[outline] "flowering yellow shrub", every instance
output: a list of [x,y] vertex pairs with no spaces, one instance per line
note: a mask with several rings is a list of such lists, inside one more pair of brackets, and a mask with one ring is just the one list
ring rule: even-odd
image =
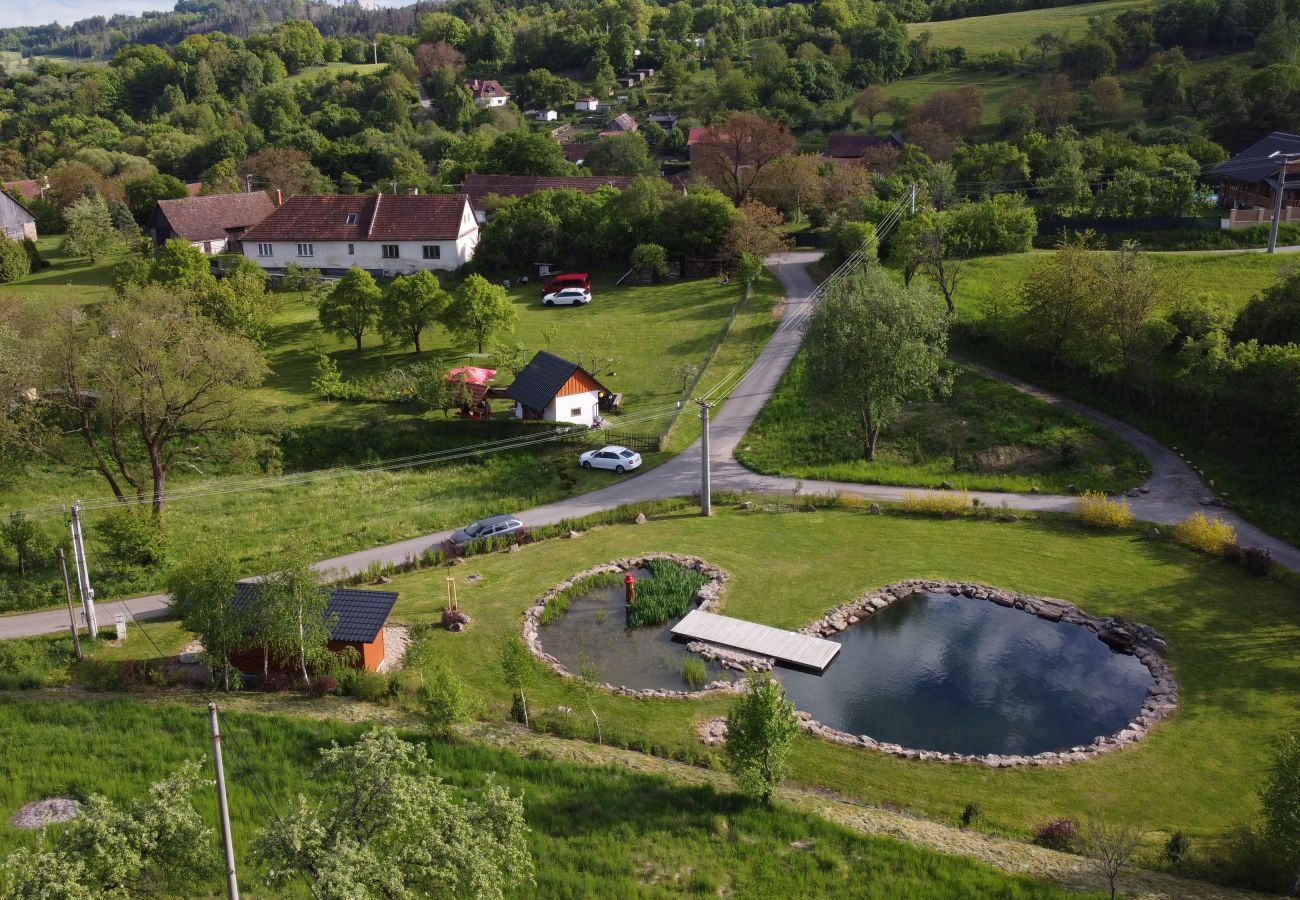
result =
[[1217,555],[1222,553],[1225,546],[1236,543],[1235,529],[1228,523],[1216,517],[1209,517],[1199,511],[1194,513],[1178,524],[1171,531],[1173,538],[1179,542],[1198,550]]
[[902,509],[907,512],[935,515],[951,514],[962,514],[971,508],[971,499],[967,490],[958,492],[946,491],[929,491],[922,493],[910,491],[906,492],[901,504]]
[[1074,512],[1081,521],[1091,526],[1100,528],[1121,529],[1131,526],[1133,522],[1133,515],[1125,499],[1121,497],[1116,500],[1109,499],[1104,493],[1088,491],[1084,493],[1075,501]]

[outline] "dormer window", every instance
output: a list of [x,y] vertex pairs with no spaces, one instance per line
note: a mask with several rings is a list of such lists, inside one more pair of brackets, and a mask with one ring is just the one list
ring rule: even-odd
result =
[[345,215],[345,225],[352,225],[356,224],[357,218],[357,214],[353,213],[349,213]]

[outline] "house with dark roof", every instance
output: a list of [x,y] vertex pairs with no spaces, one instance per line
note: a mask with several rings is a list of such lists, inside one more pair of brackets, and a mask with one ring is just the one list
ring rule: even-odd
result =
[[453,270],[472,259],[479,237],[479,227],[466,194],[453,194],[293,196],[260,223],[243,234],[243,254],[270,272],[282,272],[289,263],[321,270],[326,275],[339,274],[356,265],[380,277],[407,274],[422,270]]
[[886,150],[899,151],[905,145],[901,135],[894,133],[884,136],[838,133],[830,135],[828,139],[828,145],[822,156],[836,160],[861,161],[873,151]]
[[505,392],[506,397],[515,401],[517,418],[586,425],[591,426],[597,423],[601,398],[609,394],[608,390],[581,366],[546,351],[538,351]]
[[625,113],[621,113],[609,121],[598,135],[600,137],[604,137],[628,133],[633,133],[638,131],[639,126],[635,119],[629,114]]
[[[398,592],[320,587],[320,591],[329,593],[324,618],[330,623],[329,650],[341,655],[350,648],[357,651],[353,666],[370,671],[382,671],[385,656],[384,627],[398,596]],[[251,645],[235,655],[231,660],[239,671],[249,674],[262,674],[268,661],[264,648]],[[237,582],[231,603],[236,610],[247,613],[255,609],[258,602],[258,584],[254,582]],[[270,660],[268,669],[275,672],[297,671],[293,660]]]
[[465,86],[470,90],[475,104],[481,107],[502,107],[507,103],[511,96],[498,81],[490,79],[475,79],[465,82]]
[[646,117],[647,121],[658,125],[666,131],[670,131],[675,128],[679,120],[679,116],[673,113],[652,113]]
[[9,239],[21,241],[25,239],[36,240],[37,236],[37,230],[35,217],[23,204],[6,193],[0,191],[0,234]]
[[266,219],[275,209],[275,204],[265,192],[217,194],[160,200],[145,227],[156,247],[173,238],[187,241],[208,255],[242,252],[240,242],[246,230]]
[[1227,214],[1223,221],[1224,228],[1242,228],[1271,221],[1273,208],[1280,191],[1282,203],[1281,222],[1300,222],[1300,135],[1274,132],[1216,167],[1213,172],[1220,178],[1219,202]]

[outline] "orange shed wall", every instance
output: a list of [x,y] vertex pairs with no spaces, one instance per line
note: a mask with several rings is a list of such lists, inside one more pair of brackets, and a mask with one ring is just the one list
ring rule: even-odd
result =
[[583,370],[579,369],[571,376],[557,393],[557,397],[567,396],[594,391],[601,391],[605,389]]
[[352,642],[329,642],[328,647],[331,651],[340,652],[345,648],[350,647],[355,649],[359,655],[357,667],[370,671],[376,671],[384,659],[385,649],[382,628],[373,642],[368,643]]

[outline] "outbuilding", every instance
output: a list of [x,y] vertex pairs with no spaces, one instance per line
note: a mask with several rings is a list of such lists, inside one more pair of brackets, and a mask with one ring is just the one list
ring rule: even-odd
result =
[[245,232],[271,215],[277,207],[265,191],[249,193],[228,193],[159,200],[148,222],[147,229],[157,248],[170,239],[177,238],[188,242],[207,255],[241,252],[241,240]]
[[34,240],[38,237],[35,217],[23,204],[6,193],[0,192],[0,234],[9,239],[20,241],[25,239]]
[[505,391],[505,396],[515,401],[517,418],[593,426],[598,422],[601,399],[610,393],[594,376],[577,364],[545,351],[539,351]]
[[[322,587],[329,595],[325,615],[332,622],[328,650],[341,655],[350,647],[356,651],[355,667],[369,671],[381,671],[385,658],[384,627],[398,596],[398,592]],[[241,672],[260,675],[263,671],[264,653],[262,647],[250,647],[233,656],[232,661]],[[258,600],[256,582],[238,582],[231,604],[238,610],[245,611],[254,607]],[[272,672],[294,671],[294,666],[278,666],[272,661]]]

